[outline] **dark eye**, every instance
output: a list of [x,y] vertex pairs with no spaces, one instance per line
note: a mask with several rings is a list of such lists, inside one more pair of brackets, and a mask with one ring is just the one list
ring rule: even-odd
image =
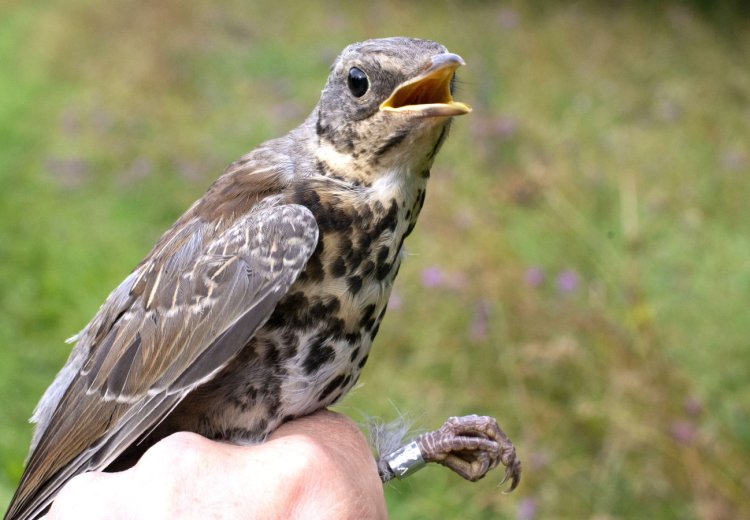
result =
[[348,87],[353,95],[358,98],[364,95],[367,91],[369,87],[369,81],[365,73],[357,67],[354,67],[349,70],[348,77]]

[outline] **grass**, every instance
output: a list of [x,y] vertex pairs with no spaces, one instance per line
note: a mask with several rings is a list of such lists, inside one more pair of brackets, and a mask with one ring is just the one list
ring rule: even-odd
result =
[[386,318],[360,385],[338,408],[353,416],[409,414],[420,427],[435,427],[449,415],[477,412],[496,416],[516,444],[524,463],[524,480],[515,494],[501,495],[495,476],[471,485],[436,467],[386,489],[391,518],[737,518],[750,516],[750,350],[749,346],[750,258],[750,26],[745,9],[731,2],[658,5],[630,3],[453,2],[436,10],[431,2],[385,2],[371,5],[224,1],[211,3],[135,0],[107,5],[88,0],[46,1],[10,4],[0,23],[0,421],[0,504],[7,504],[19,476],[31,432],[24,420],[68,353],[62,340],[76,332],[161,233],[199,195],[226,164],[261,141],[296,126],[315,103],[332,58],[345,44],[370,37],[403,34],[436,39],[467,59],[459,96],[476,110],[458,122],[434,169],[426,206],[396,287],[397,300]]

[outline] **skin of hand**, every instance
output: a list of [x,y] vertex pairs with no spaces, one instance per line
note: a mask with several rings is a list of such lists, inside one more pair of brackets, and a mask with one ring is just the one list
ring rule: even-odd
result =
[[341,415],[326,410],[284,424],[273,433],[264,444],[241,446],[209,440],[196,434],[184,432],[171,435],[150,448],[132,469],[116,473],[90,472],[75,477],[62,490],[44,520],[91,519],[234,519],[242,518],[285,519],[386,519],[387,515],[383,489],[371,451],[363,435],[352,421]]

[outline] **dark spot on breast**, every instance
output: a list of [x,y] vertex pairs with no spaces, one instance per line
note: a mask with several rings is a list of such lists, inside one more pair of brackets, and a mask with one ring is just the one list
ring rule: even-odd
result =
[[282,331],[281,342],[282,355],[284,359],[288,359],[296,355],[299,341],[297,333],[297,329],[291,328],[287,328]]
[[422,178],[429,179],[431,174],[430,169],[426,169],[420,173],[420,175]]
[[386,230],[394,231],[398,221],[398,204],[394,199],[390,205],[388,211],[385,216],[380,219],[373,230],[373,236],[378,237]]
[[362,279],[359,275],[355,275],[347,278],[347,284],[352,294],[356,295],[362,287]]
[[361,274],[362,278],[367,278],[371,276],[375,270],[375,264],[371,260],[367,260],[363,265],[361,269]]
[[330,272],[332,276],[338,278],[344,276],[346,273],[346,263],[344,257],[340,256],[334,260],[331,264]]
[[359,323],[360,327],[364,327],[372,318],[374,314],[376,307],[373,303],[364,308],[361,318]]
[[341,255],[346,255],[352,248],[352,242],[348,236],[340,236],[339,241],[339,251]]
[[335,358],[335,351],[329,346],[322,343],[313,343],[309,351],[307,356],[303,362],[303,367],[307,376],[317,371],[322,366]]
[[372,211],[368,205],[365,205],[359,208],[357,212],[358,218],[360,222],[368,222],[372,220],[373,215]]
[[369,233],[362,233],[359,237],[358,244],[358,248],[365,251],[369,250],[373,239],[373,236]]
[[377,263],[380,264],[384,263],[389,255],[390,250],[388,246],[382,246],[378,251],[376,259]]
[[293,202],[303,205],[309,209],[314,213],[316,208],[320,205],[320,197],[316,191],[301,183],[300,183],[295,186],[295,190],[293,198]]
[[413,231],[416,224],[416,221],[412,221],[409,225],[402,238],[402,244],[403,242],[403,238],[405,238],[409,236]]
[[231,396],[225,397],[226,401],[243,412],[247,411],[249,408],[249,404],[246,398],[241,399],[234,395],[229,395]]
[[277,347],[275,343],[268,341],[264,346],[262,359],[265,366],[277,366],[280,361],[280,351]]
[[254,402],[257,400],[258,394],[258,389],[254,386],[249,386],[246,391],[246,393],[250,401]]
[[420,211],[424,203],[426,195],[426,190],[422,189],[419,189],[414,210],[417,214]]
[[354,269],[361,264],[364,258],[364,254],[363,250],[356,248],[352,248],[348,250],[346,257],[348,264]]
[[366,363],[368,359],[369,355],[370,354],[366,354],[358,364],[358,368],[361,369]]
[[383,263],[378,266],[376,273],[376,279],[381,282],[386,279],[391,270],[392,266],[390,263]]
[[328,212],[326,215],[327,217],[324,221],[324,230],[340,231],[339,232],[348,230],[352,223],[351,215],[341,209],[334,207],[330,207]]
[[[323,201],[317,191],[302,183],[298,183],[295,187],[293,196],[291,198],[292,202],[303,205],[309,209],[313,214],[319,229],[319,243],[323,242],[321,233],[327,231],[339,231],[347,229],[352,221],[352,215],[346,212],[343,204],[337,197],[333,196]],[[324,173],[328,174],[324,164],[319,162],[318,167],[323,169]]]
[[280,388],[280,384],[277,378],[270,379],[264,386],[261,391],[263,394],[269,417],[278,417],[281,403],[280,400],[281,393]]
[[310,317],[307,323],[310,325],[314,325],[318,322],[328,318],[340,309],[340,302],[338,298],[334,297],[330,297],[325,299],[317,299],[312,303],[308,312]]
[[350,355],[350,362],[352,362],[353,364],[354,360],[358,357],[360,351],[360,347],[358,346],[354,349],[353,349]]
[[317,211],[312,210],[320,230],[327,231],[344,231],[348,229],[352,222],[351,216],[346,212],[338,201],[331,201],[331,202],[319,205]]
[[361,339],[361,333],[357,331],[358,332],[354,332],[346,333],[345,336],[345,340],[350,344],[348,345],[353,346],[357,344]]
[[339,388],[342,383],[345,379],[345,377],[343,374],[339,374],[324,387],[318,398],[321,401],[325,400],[333,391]]
[[322,264],[320,255],[316,254],[313,254],[308,261],[305,268],[304,272],[306,275],[306,279],[313,281],[320,281],[324,279],[325,275]]
[[301,292],[297,291],[286,295],[277,305],[266,325],[272,328],[291,327],[300,327],[305,323],[306,319],[304,315],[306,314],[309,304],[308,298]]
[[[401,236],[399,243],[396,249],[397,253],[400,253],[402,249],[404,241],[408,235],[408,232]],[[409,227],[412,227],[413,229],[413,225]]]
[[372,329],[370,334],[370,338],[371,340],[375,338],[379,330],[380,324],[381,323],[377,322]]
[[342,340],[345,336],[345,324],[342,318],[332,318],[328,323],[325,329],[328,333],[330,338],[334,340]]
[[420,189],[417,194],[413,208],[413,212],[414,218],[409,218],[409,225],[407,230],[404,235],[405,236],[410,235],[414,228],[416,224],[416,218],[419,214],[424,203],[426,195],[426,190]]
[[370,328],[370,339],[373,340],[379,331],[380,323],[381,323],[387,309],[386,305],[380,313],[374,323]]
[[326,176],[329,172],[326,166],[322,161],[318,160],[315,163],[315,168],[317,173],[322,176]]

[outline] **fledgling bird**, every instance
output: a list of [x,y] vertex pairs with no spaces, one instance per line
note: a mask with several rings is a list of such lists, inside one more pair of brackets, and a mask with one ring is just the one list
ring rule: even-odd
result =
[[[68,360],[38,404],[33,417],[36,427],[25,472],[5,519],[35,519],[47,509],[62,486],[75,475],[87,471],[127,467],[152,443],[176,431],[192,431],[213,439],[244,443],[261,441],[284,421],[309,414],[335,402],[356,383],[379,327],[402,256],[404,239],[412,232],[423,204],[431,165],[447,135],[452,117],[470,112],[468,105],[452,100],[454,72],[464,61],[436,42],[406,38],[388,38],[352,44],[335,60],[318,104],[303,123],[284,137],[266,142],[233,163],[158,241],[146,257],[109,296],[90,323],[73,339],[76,343]],[[442,429],[419,438],[425,460],[442,462],[473,481],[501,462],[516,485],[521,470],[512,446],[492,418],[452,418]]]

